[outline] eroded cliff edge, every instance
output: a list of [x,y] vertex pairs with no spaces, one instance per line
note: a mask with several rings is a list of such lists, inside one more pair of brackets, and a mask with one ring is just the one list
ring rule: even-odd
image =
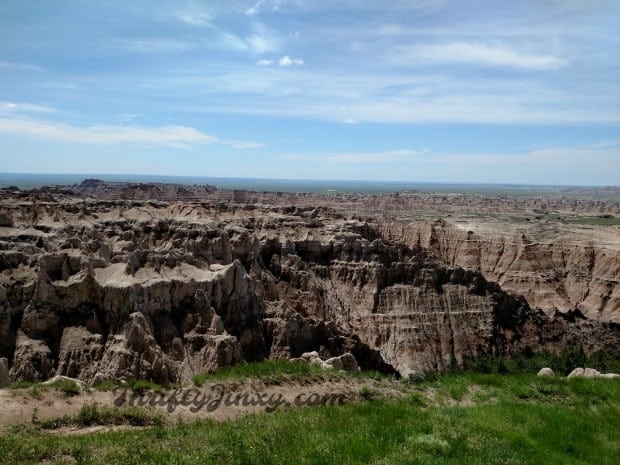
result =
[[[439,262],[448,267],[460,267],[481,272],[488,281],[499,283],[505,290],[522,295],[532,307],[539,308],[550,314],[556,311],[567,312],[578,310],[589,318],[603,321],[620,322],[620,251],[615,244],[597,242],[595,238],[538,238],[521,231],[503,235],[476,232],[463,225],[438,220],[433,222],[403,225],[391,223],[376,225],[378,233],[383,237],[412,246],[419,244],[432,251]],[[620,231],[616,230],[617,240],[620,241]]]
[[[0,219],[0,357],[8,358],[12,380],[37,380],[60,374],[95,382],[133,377],[163,382],[187,381],[194,374],[244,361],[295,357],[315,349],[325,357],[352,351],[362,367],[406,372],[442,369],[481,354],[509,355],[519,350],[559,350],[568,345],[582,345],[588,353],[599,349],[618,356],[620,337],[618,325],[618,254],[593,248],[534,245],[522,237],[515,243],[489,241],[445,221],[398,225],[379,217],[314,205],[293,206],[286,201],[225,201],[205,188],[194,196],[182,187],[161,186],[159,195],[147,189],[143,199],[127,200],[143,190],[129,187],[119,196],[115,186],[93,183],[74,188],[26,193],[4,191]],[[561,281],[554,294],[531,285],[533,276],[545,276]]]

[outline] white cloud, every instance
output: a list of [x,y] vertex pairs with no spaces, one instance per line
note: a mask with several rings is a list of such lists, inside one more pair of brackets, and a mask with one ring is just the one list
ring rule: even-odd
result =
[[216,35],[211,39],[198,45],[204,48],[218,48],[232,50],[238,52],[248,52],[256,54],[261,54],[278,50],[279,46],[279,42],[277,38],[267,33],[263,34],[252,34],[246,37],[241,37],[230,32],[222,30],[218,28],[214,28]]
[[180,20],[188,24],[195,26],[211,26],[212,17],[208,14],[203,12],[194,12],[192,13],[188,13],[180,14],[179,17]]
[[279,59],[278,64],[280,67],[299,66],[303,65],[304,64],[304,60],[300,58],[291,58],[290,56],[286,55],[284,56],[283,56]]
[[252,52],[257,53],[263,53],[277,50],[278,46],[276,41],[272,39],[265,36],[254,34],[247,37],[245,41]]
[[249,16],[258,14],[262,5],[264,4],[263,0],[258,0],[253,6],[245,10],[245,14]]
[[438,63],[471,64],[512,68],[528,70],[554,70],[566,67],[569,63],[564,59],[550,55],[529,54],[521,53],[508,48],[489,46],[479,43],[454,42],[445,44],[434,44],[409,47],[399,49],[396,61],[403,61],[413,64],[420,61]]
[[[441,74],[403,73],[388,70],[375,75],[322,72],[313,72],[306,67],[284,68],[288,72],[274,73],[270,67],[244,66],[229,70],[221,75],[199,76],[192,83],[198,93],[202,87],[210,90],[209,99],[191,105],[192,111],[221,112],[242,114],[308,118],[341,123],[348,118],[360,123],[463,123],[486,124],[620,124],[620,114],[617,109],[618,94],[609,93],[601,103],[596,93],[589,89],[567,96],[568,90],[522,78],[494,77],[467,79],[460,76],[446,76]],[[188,81],[173,81],[173,86],[185,85]]]
[[[288,55],[284,55],[279,59],[277,61],[278,66],[282,67],[301,66],[304,64],[304,60],[300,58],[292,58]],[[271,59],[260,59],[255,63],[260,66],[268,67],[276,63]]]
[[264,147],[266,145],[261,143],[249,141],[227,140],[219,140],[218,143],[239,149],[255,149]]
[[23,102],[12,102],[0,101],[0,114],[17,113],[50,113],[54,112],[54,109],[44,106]]
[[229,32],[221,31],[219,35],[212,45],[215,45],[215,48],[221,48],[231,50],[244,52],[248,50],[248,46],[246,42],[242,39],[235,35]]
[[257,54],[261,54],[278,50],[278,40],[266,34],[251,34],[246,37],[242,37],[214,26],[212,29],[211,38],[194,41],[182,40],[171,38],[152,38],[130,39],[118,39],[114,40],[115,46],[129,52],[146,53],[173,53],[184,52],[196,49],[202,49],[219,48],[243,52],[249,52]]
[[215,143],[231,146],[237,148],[256,148],[263,145],[253,142],[220,140],[214,136],[205,134],[193,128],[184,126],[142,127],[132,126],[95,125],[87,127],[79,127],[57,123],[31,120],[7,119],[0,119],[0,134],[9,135],[17,135],[82,144],[94,144],[98,145],[121,144],[127,143],[132,144],[156,145],[187,148],[196,145],[211,144]]
[[268,9],[272,11],[278,11],[281,6],[285,4],[285,0],[258,0],[253,6],[245,10],[245,15],[251,16],[259,14],[260,12]]
[[23,71],[44,72],[45,70],[38,66],[29,64],[12,62],[6,61],[0,61],[0,69]]
[[290,66],[294,63],[293,62],[289,56],[287,54],[279,59],[279,66],[285,67]]

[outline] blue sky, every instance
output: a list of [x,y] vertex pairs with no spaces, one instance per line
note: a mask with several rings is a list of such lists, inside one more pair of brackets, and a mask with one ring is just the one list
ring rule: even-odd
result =
[[599,185],[620,185],[620,2],[599,0],[530,0],[510,1],[390,0],[104,1],[0,0],[0,172],[153,174],[314,179],[339,179]]

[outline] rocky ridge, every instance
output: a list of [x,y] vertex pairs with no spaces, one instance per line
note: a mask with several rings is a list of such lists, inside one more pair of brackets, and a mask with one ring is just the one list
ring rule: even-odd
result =
[[[12,380],[42,380],[58,374],[95,383],[110,379],[143,378],[163,383],[187,381],[195,374],[245,361],[299,357],[314,350],[322,361],[351,352],[361,368],[398,371],[402,375],[459,365],[481,354],[507,355],[524,350],[560,350],[568,345],[582,345],[587,352],[600,350],[619,355],[618,298],[619,255],[611,249],[586,245],[544,244],[485,238],[446,221],[419,221],[408,224],[341,208],[317,205],[317,198],[302,196],[298,205],[289,204],[290,196],[226,191],[170,185],[117,185],[91,180],[79,186],[44,189],[28,192],[4,190],[0,196],[0,356],[7,359]],[[530,285],[545,276],[538,287]]]

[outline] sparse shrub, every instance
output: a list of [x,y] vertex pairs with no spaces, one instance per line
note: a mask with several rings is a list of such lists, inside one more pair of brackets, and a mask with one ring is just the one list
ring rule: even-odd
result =
[[202,373],[195,375],[192,377],[192,381],[194,385],[199,387],[203,385],[209,378],[211,374],[209,373]]
[[75,381],[62,379],[63,380],[59,380],[52,384],[52,388],[53,387],[58,390],[63,392],[66,397],[71,397],[80,394],[81,390],[77,383]]
[[302,377],[306,380],[313,376],[348,377],[353,376],[366,378],[379,379],[383,377],[380,373],[372,371],[370,372],[363,371],[359,372],[341,372],[334,370],[325,370],[321,366],[313,364],[294,362],[287,360],[269,360],[265,361],[239,364],[220,369],[212,373],[201,373],[193,376],[192,381],[196,386],[200,386],[209,380],[226,379],[241,379],[249,377],[261,379],[268,384],[279,384],[283,378]]
[[497,365],[497,373],[504,375],[506,375],[510,373],[510,369],[505,360],[503,358],[501,359],[500,359]]
[[360,396],[366,400],[372,400],[375,396],[375,392],[371,389],[366,386],[364,386],[360,391]]
[[41,397],[42,385],[39,383],[33,383],[30,388],[29,392],[32,397],[39,398]]
[[377,371],[373,370],[369,370],[367,371],[359,372],[355,373],[355,372],[352,374],[358,374],[358,373],[363,377],[364,377],[375,380],[380,380],[385,378],[385,375]]
[[35,383],[31,381],[16,381],[11,384],[10,388],[13,389],[23,389],[32,387]]
[[430,383],[437,381],[441,376],[440,372],[434,371],[428,371],[424,373],[423,380],[427,382],[432,382]]
[[559,362],[558,370],[567,374],[575,368],[587,366],[588,360],[581,346],[577,347],[570,347],[566,349],[560,354],[558,362]]
[[103,425],[113,425],[128,424],[134,426],[163,425],[163,416],[159,413],[151,412],[138,407],[122,408],[99,407],[97,404],[85,404],[74,418],[68,417],[56,421],[60,424],[75,424],[80,426]]
[[28,389],[28,393],[33,397],[40,398],[41,392],[45,387],[39,382],[27,381],[15,381],[10,386],[11,389]]
[[601,350],[588,357],[581,346],[566,347],[560,354],[554,354],[547,351],[535,353],[531,351],[524,351],[508,357],[482,355],[477,358],[468,361],[462,371],[487,374],[495,373],[505,375],[514,374],[537,373],[542,367],[550,367],[556,374],[565,376],[577,367],[589,367],[604,372],[620,372],[620,359],[610,356]]
[[80,410],[77,415],[75,419],[77,424],[84,426],[89,426],[98,422],[100,418],[98,406],[94,404],[85,404]]
[[39,424],[40,428],[45,429],[57,429],[64,426],[71,424],[71,418],[65,415],[65,416],[50,419],[42,421]]
[[139,380],[131,378],[127,381],[130,388],[137,394],[141,395],[150,390],[151,390],[157,393],[161,393],[165,391],[165,387],[157,383],[150,381],[143,380]]
[[408,399],[411,404],[418,407],[426,407],[427,405],[427,400],[425,396],[420,392],[414,391],[409,395]]
[[117,385],[118,384],[111,380],[106,380],[96,385],[95,388],[99,391],[110,391],[114,390],[117,386]]
[[489,356],[484,354],[474,360],[471,366],[471,370],[477,373],[489,374],[493,372],[492,362]]

